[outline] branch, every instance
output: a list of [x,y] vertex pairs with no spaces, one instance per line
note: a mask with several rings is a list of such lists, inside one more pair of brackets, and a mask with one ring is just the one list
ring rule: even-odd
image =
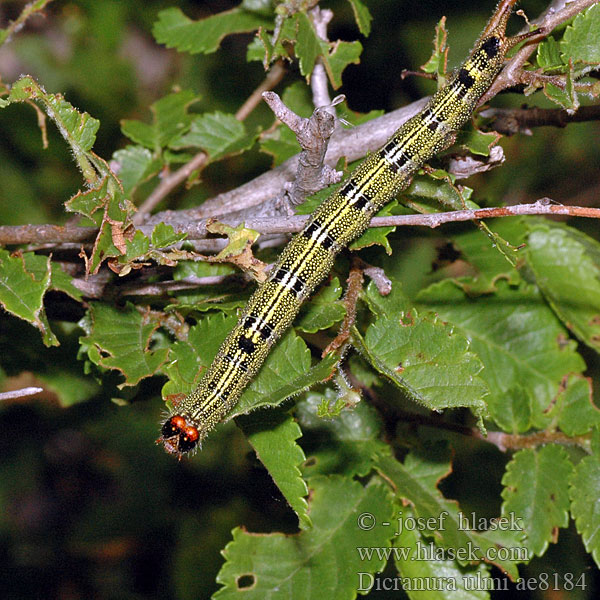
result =
[[[526,43],[508,62],[488,90],[481,99],[479,104],[481,105],[487,102],[501,91],[507,88],[523,83],[521,77],[523,66],[529,57],[534,52],[541,39]],[[577,0],[567,3],[563,0],[554,0],[542,14],[530,24],[543,29],[545,33],[551,32],[559,25],[566,22],[582,11],[597,3],[599,0]],[[522,30],[527,31],[528,27]]]
[[[277,167],[234,189],[209,199],[200,206],[192,209],[175,211],[163,211],[149,217],[146,223],[155,223],[164,222],[174,224],[178,222],[187,222],[211,216],[219,216],[239,211],[240,207],[247,208],[254,207],[280,194],[286,183],[294,180],[298,166],[299,155],[295,155]],[[380,117],[347,130],[339,127],[332,135],[327,151],[325,163],[333,167],[341,157],[346,157],[351,162],[364,157],[367,152],[379,149],[395,130],[424,107],[429,98],[424,98]]]
[[[445,223],[523,215],[556,215],[600,219],[600,208],[569,206],[553,203],[552,199],[542,198],[534,203],[509,206],[454,211],[425,214],[399,215],[380,217],[373,217],[369,227],[410,226],[421,226],[435,228]],[[0,245],[36,243],[42,239],[46,242],[53,242],[57,243],[89,240],[93,239],[96,229],[92,228],[70,227],[59,227],[51,225],[0,226]],[[295,215],[286,217],[251,219],[246,221],[245,226],[264,234],[294,233],[302,230],[309,217],[304,215]],[[207,237],[206,220],[201,220],[194,223],[185,224],[181,223],[175,224],[174,228],[177,233],[186,233],[189,240],[201,240]],[[138,228],[147,236],[151,235],[153,226],[144,225]],[[226,224],[235,225],[240,224],[227,219],[222,219]]]
[[0,392],[0,401],[21,398],[35,395],[43,391],[43,389],[38,387],[28,387],[17,390],[14,390],[6,392]]
[[501,108],[489,109],[480,113],[487,118],[492,118],[490,127],[500,133],[509,136],[519,133],[531,134],[530,129],[534,127],[549,126],[564,128],[568,123],[600,120],[600,105],[582,106],[576,112],[572,114],[565,110],[537,108],[505,109]]

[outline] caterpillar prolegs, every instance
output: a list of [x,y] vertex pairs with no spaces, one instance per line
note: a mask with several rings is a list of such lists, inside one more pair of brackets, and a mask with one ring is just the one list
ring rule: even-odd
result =
[[273,344],[292,323],[302,303],[329,272],[338,253],[365,230],[374,214],[410,183],[412,176],[428,160],[452,143],[455,133],[468,119],[502,67],[506,52],[518,42],[540,31],[508,39],[505,32],[507,22],[516,0],[502,0],[468,57],[454,72],[446,85],[437,92],[421,112],[402,125],[379,151],[367,157],[343,184],[315,211],[302,231],[291,240],[270,272],[268,279],[252,295],[237,324],[226,338],[213,362],[194,391],[177,404],[175,411],[164,422],[159,440],[167,451],[180,457],[196,447],[206,435],[234,406],[245,388],[260,368]]

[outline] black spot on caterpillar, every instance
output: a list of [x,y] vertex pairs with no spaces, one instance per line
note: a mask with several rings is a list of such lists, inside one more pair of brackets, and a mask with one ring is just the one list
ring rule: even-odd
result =
[[272,345],[291,324],[304,300],[326,276],[339,252],[366,229],[373,215],[409,184],[413,175],[424,163],[451,143],[455,132],[470,118],[480,99],[488,89],[501,68],[507,51],[518,42],[540,31],[508,39],[505,34],[506,24],[516,0],[502,0],[467,59],[450,77],[448,83],[433,96],[423,111],[402,125],[378,152],[367,157],[339,190],[335,192],[316,210],[303,230],[286,246],[268,278],[251,297],[237,324],[227,337],[210,367],[195,390],[179,403],[163,425],[159,441],[167,451],[179,457],[197,447],[207,434],[234,406],[245,388],[262,365]]

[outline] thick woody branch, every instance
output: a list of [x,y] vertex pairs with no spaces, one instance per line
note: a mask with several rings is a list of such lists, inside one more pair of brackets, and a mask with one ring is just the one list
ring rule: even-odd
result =
[[[234,189],[208,200],[198,207],[193,209],[176,211],[163,211],[149,217],[146,223],[166,222],[172,224],[208,217],[232,213],[242,208],[253,207],[280,195],[286,183],[293,181],[297,172],[299,155],[295,155],[277,167]],[[423,108],[429,99],[425,98],[378,118],[349,129],[337,128],[331,137],[324,162],[333,167],[341,157],[346,157],[351,162],[364,157],[366,152],[377,150],[391,136],[394,131]]]

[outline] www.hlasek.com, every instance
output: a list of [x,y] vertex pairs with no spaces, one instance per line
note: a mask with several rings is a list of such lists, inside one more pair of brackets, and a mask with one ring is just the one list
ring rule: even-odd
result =
[[[521,578],[511,585],[507,577],[488,577],[481,573],[463,575],[461,579],[454,577],[384,577],[367,572],[358,572],[358,592],[367,592],[373,590],[393,591],[402,589],[408,591],[497,590],[562,590],[587,589],[585,574],[561,573],[542,573],[534,578]],[[361,561],[377,560],[387,562],[391,557],[399,564],[415,561],[437,561],[458,560],[462,562],[477,562],[482,560],[492,563],[500,561],[527,562],[532,558],[527,548],[490,545],[482,548],[469,539],[463,547],[451,548],[442,548],[432,543],[426,543],[418,539],[409,546],[375,547],[356,547]],[[401,510],[396,521],[378,523],[375,514],[364,512],[357,516],[357,526],[363,531],[370,531],[377,527],[394,527],[393,536],[401,536],[404,532],[415,531],[426,534],[445,530],[449,512],[444,511],[437,517],[425,518],[403,515]],[[469,517],[460,512],[451,517],[453,529],[472,533],[495,531],[523,531],[522,520],[513,513],[498,519],[477,518],[473,512]]]

